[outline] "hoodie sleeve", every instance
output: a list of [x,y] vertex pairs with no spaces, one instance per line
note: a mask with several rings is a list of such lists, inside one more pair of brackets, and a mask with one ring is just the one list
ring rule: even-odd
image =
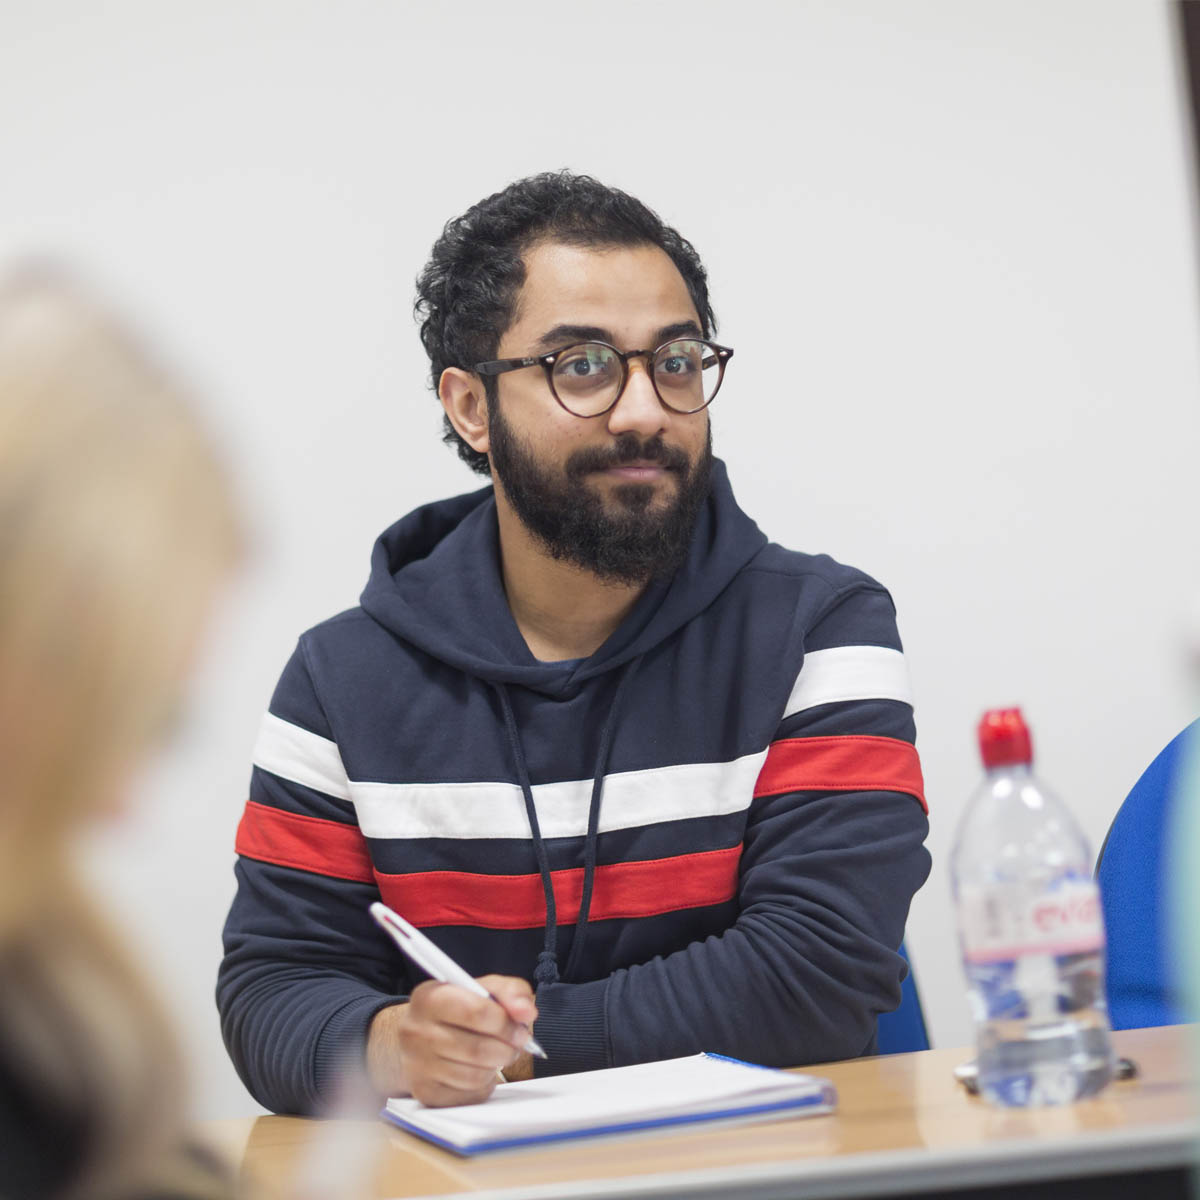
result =
[[237,833],[237,892],[224,929],[224,958],[219,971],[217,997],[223,1036],[238,1073],[255,1099],[279,1113],[313,1113],[336,1096],[342,1076],[363,1069],[367,1029],[376,1011],[403,998],[408,989],[399,957],[370,919],[366,907],[379,897],[363,835],[355,822],[346,774],[307,669],[302,642],[284,671],[262,725],[255,749],[249,799]]
[[[539,989],[536,1034],[550,1056],[538,1070],[582,1070],[712,1051],[768,1065],[795,1066],[856,1056],[873,1051],[877,1016],[898,1006],[904,965],[898,953],[912,896],[927,877],[931,859],[923,844],[928,831],[912,713],[891,600],[878,586],[852,588],[837,597],[805,639],[805,665],[772,741],[748,815],[738,876],[739,917],[724,933],[592,982],[551,984]],[[890,686],[873,687],[871,662],[882,664]]]

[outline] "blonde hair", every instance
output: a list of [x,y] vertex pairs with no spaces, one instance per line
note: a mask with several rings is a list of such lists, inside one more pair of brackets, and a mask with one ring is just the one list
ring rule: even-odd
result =
[[133,766],[171,710],[211,603],[238,550],[239,536],[230,490],[217,455],[182,394],[134,337],[76,287],[49,272],[27,272],[0,287],[0,1062],[10,1062],[53,1112],[87,1127],[86,1150],[67,1194],[103,1200],[169,1182],[179,1195],[220,1195],[224,1187],[212,1172],[178,1153],[181,1120],[175,1051],[165,1023],[120,945],[80,890],[70,864],[74,835],[98,810],[112,806]]

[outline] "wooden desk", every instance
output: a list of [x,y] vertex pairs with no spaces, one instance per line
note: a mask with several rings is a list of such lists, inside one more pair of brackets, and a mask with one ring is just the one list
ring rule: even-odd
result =
[[832,1078],[840,1096],[836,1115],[686,1132],[607,1138],[461,1160],[381,1122],[322,1123],[280,1116],[209,1124],[211,1134],[242,1157],[246,1171],[283,1196],[315,1130],[328,1137],[336,1129],[354,1145],[354,1162],[375,1155],[374,1196],[381,1198],[471,1194],[499,1197],[738,1197],[909,1195],[923,1190],[1143,1172],[1187,1163],[1196,1132],[1192,1051],[1185,1026],[1116,1033],[1117,1051],[1134,1059],[1141,1071],[1138,1079],[1111,1085],[1101,1096],[1064,1109],[995,1110],[970,1097],[953,1081],[951,1069],[970,1054],[960,1049],[857,1060],[806,1069]]

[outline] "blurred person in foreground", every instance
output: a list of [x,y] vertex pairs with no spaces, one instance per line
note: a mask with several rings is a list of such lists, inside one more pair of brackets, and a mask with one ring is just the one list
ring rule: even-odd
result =
[[235,562],[239,538],[229,489],[217,457],[177,389],[136,341],[69,284],[49,273],[30,272],[0,284],[0,830],[0,1196],[140,1200],[231,1195],[234,1184],[217,1163],[186,1140],[177,1055],[165,1022],[114,932],[100,918],[71,861],[76,837],[90,821],[120,813],[136,767],[165,732],[217,591]]

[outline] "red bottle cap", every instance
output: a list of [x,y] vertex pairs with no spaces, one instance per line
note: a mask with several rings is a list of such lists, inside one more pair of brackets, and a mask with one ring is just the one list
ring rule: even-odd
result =
[[1019,708],[1015,708],[989,710],[983,716],[978,727],[979,746],[984,766],[988,768],[1010,765],[1031,764],[1032,752],[1030,733]]

